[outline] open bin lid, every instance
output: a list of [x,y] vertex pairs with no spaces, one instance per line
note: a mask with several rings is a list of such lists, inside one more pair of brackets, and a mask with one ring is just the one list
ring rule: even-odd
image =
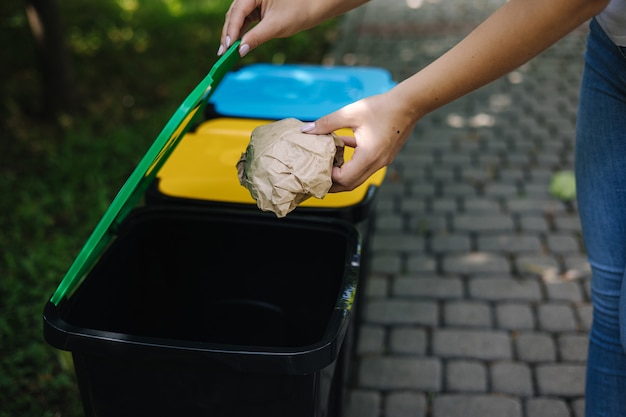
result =
[[115,234],[117,228],[141,198],[161,167],[196,119],[203,111],[209,98],[226,74],[232,68],[239,57],[237,50],[240,41],[236,41],[228,50],[214,65],[208,74],[191,92],[175,112],[129,177],[116,196],[93,231],[49,301],[57,305],[74,291],[93,266]]

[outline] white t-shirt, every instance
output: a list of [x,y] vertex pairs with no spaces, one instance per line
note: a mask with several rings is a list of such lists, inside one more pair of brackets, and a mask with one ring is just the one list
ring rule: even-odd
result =
[[626,0],[611,0],[607,7],[597,16],[597,20],[607,35],[616,45],[626,47]]

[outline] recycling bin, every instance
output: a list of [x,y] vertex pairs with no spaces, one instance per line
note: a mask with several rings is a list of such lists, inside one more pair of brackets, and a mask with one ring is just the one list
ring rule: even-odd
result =
[[152,206],[134,209],[116,230],[114,239],[78,287],[56,304],[48,301],[44,311],[44,337],[50,345],[72,353],[77,380],[86,416],[209,416],[213,417],[286,416],[334,416],[341,414],[342,366],[338,364],[345,335],[350,324],[359,271],[361,237],[352,224],[338,219],[315,217],[278,219],[230,210],[206,210],[195,207]]
[[86,416],[229,416],[341,416],[344,344],[352,319],[361,264],[362,236],[353,223],[335,217],[303,216],[279,219],[243,210],[175,204],[146,204],[146,192],[162,168],[204,112],[207,102],[238,57],[236,41],[181,104],[119,190],[43,308],[43,336],[51,346],[71,353]]
[[[209,207],[228,207],[239,210],[254,210],[259,216],[270,213],[260,213],[245,187],[239,185],[235,165],[248,143],[253,129],[259,125],[286,118],[294,118],[304,121],[311,121],[360,99],[388,91],[396,84],[387,69],[365,66],[327,66],[307,64],[274,64],[260,63],[245,66],[225,74],[219,86],[210,97],[204,112],[205,121],[185,137],[160,172],[146,194],[148,204],[188,204]],[[287,216],[317,216],[341,218],[355,225],[363,236],[363,243],[359,299],[365,293],[366,277],[369,272],[369,245],[375,218],[375,207],[377,191],[385,176],[386,168],[382,168],[351,192],[327,194],[323,199],[309,198]],[[346,346],[353,346],[358,335],[355,328],[362,314],[356,301],[356,316],[345,342]],[[351,347],[346,347],[347,352],[342,360],[345,364],[345,374],[350,374]],[[345,157],[350,160],[354,149],[345,147]],[[342,135],[353,135],[352,130],[344,129],[336,133]]]

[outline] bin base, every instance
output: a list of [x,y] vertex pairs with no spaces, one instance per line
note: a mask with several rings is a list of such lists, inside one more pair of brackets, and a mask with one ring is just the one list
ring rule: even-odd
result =
[[[86,417],[138,417],[142,416],[159,417],[186,416],[227,417],[289,417],[298,416],[307,417],[338,416],[341,408],[335,401],[340,396],[331,394],[331,389],[339,391],[341,377],[335,373],[335,362],[317,373],[298,375],[234,372],[231,368],[215,362],[202,364],[174,362],[162,359],[133,359],[84,354],[74,354],[75,368]],[[333,378],[337,378],[337,384],[333,384]]]

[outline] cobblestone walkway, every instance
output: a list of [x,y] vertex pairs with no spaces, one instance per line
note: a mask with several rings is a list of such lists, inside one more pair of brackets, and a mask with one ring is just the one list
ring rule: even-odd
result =
[[[553,172],[572,169],[575,114],[586,30],[583,26],[531,62],[490,85],[443,108],[422,120],[392,166],[379,192],[366,293],[361,304],[349,417],[544,417],[583,417],[585,364],[591,309],[589,302],[589,275],[575,206],[562,203],[549,195],[549,185]],[[396,82],[406,78],[441,54],[504,1],[491,0],[471,1],[449,0],[374,0],[345,16],[342,35],[328,61],[338,64],[379,66],[390,70]]]

